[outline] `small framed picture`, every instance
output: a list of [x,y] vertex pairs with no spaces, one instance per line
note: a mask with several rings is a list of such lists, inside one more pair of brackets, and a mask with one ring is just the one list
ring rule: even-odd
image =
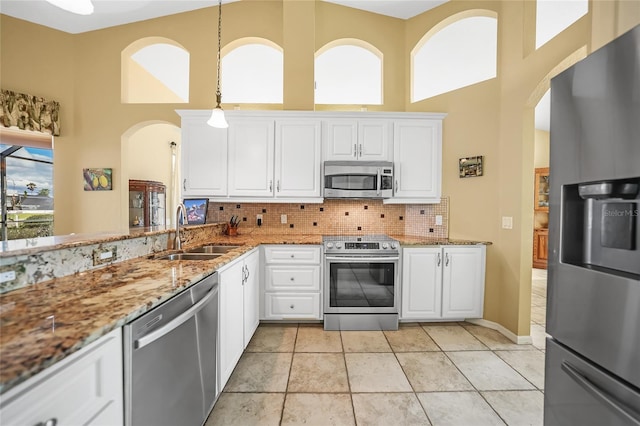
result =
[[84,191],[99,191],[112,190],[112,168],[83,168]]
[[208,204],[208,199],[203,198],[201,199],[184,199],[184,203],[186,210],[187,220],[189,225],[196,224],[206,224],[206,216]]
[[459,158],[459,177],[462,178],[482,176],[483,174],[483,156],[472,156],[472,157]]

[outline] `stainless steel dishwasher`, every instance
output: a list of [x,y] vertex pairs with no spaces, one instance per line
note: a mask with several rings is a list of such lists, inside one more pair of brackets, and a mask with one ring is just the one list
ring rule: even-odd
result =
[[125,402],[125,426],[177,426],[201,426],[209,415],[218,395],[216,369],[218,314],[218,275],[214,273],[168,301],[124,326]]

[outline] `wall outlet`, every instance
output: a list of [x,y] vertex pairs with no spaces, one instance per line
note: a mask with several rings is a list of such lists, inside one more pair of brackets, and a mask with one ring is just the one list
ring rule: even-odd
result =
[[502,228],[505,229],[512,229],[513,227],[513,217],[502,217]]
[[262,214],[257,214],[256,216],[257,226],[261,226],[263,222],[263,218]]
[[436,215],[435,218],[435,224],[438,225],[442,225],[443,223],[443,219],[442,215]]
[[99,248],[93,250],[93,266],[95,266],[115,261],[117,256],[116,255],[116,245],[111,247]]
[[12,281],[16,279],[16,275],[15,271],[11,270],[12,271],[5,271],[0,273],[0,283],[4,283],[10,281]]
[[287,222],[287,216],[286,214],[282,214],[281,217],[281,224],[286,224]]

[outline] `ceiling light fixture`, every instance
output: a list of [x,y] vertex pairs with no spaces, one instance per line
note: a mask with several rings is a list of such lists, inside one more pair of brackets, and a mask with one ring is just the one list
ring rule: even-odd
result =
[[45,0],[49,3],[62,9],[76,14],[83,15],[91,15],[94,11],[94,6],[90,0]]
[[219,5],[218,28],[218,39],[217,62],[217,80],[216,101],[216,105],[212,112],[211,116],[207,122],[208,125],[218,128],[228,128],[228,124],[225,118],[224,112],[221,106],[220,75],[221,63],[221,28],[222,0],[218,0]]

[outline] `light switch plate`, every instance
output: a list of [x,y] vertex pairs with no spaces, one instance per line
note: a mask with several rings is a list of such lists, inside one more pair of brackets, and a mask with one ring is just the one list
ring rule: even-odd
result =
[[287,222],[287,216],[286,214],[282,214],[281,217],[281,224],[286,224]]
[[442,225],[443,223],[443,219],[442,215],[436,215],[435,218],[435,224],[438,225]]
[[502,217],[502,228],[505,229],[512,229],[513,227],[513,217]]

